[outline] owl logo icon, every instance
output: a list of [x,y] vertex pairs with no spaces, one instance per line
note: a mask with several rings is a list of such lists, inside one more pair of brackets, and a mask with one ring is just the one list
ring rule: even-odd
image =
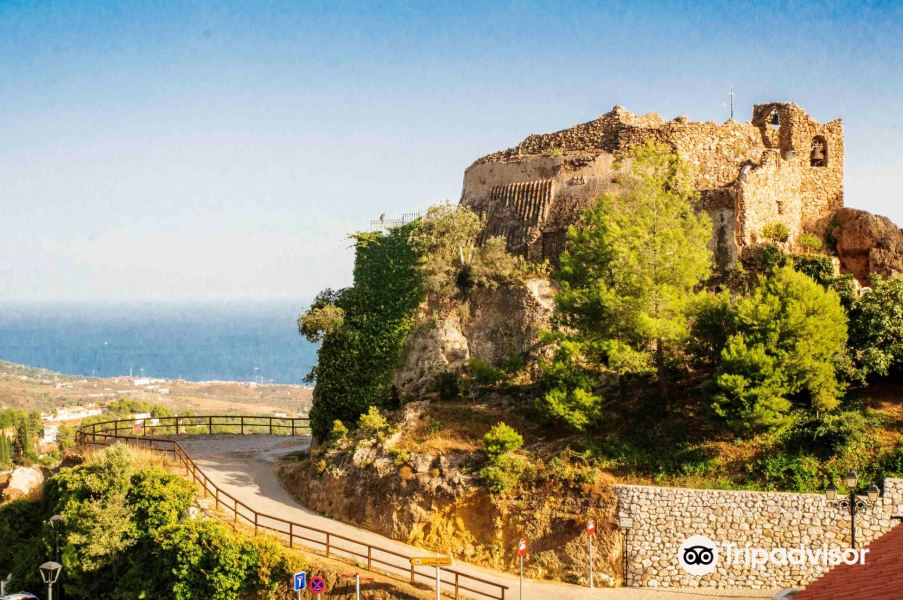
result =
[[683,569],[691,575],[700,576],[714,572],[717,566],[719,557],[717,544],[706,536],[694,535],[686,539],[678,549],[678,561]]

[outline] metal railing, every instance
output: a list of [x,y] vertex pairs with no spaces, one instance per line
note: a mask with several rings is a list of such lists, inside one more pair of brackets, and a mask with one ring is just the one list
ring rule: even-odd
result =
[[[275,536],[292,548],[301,547],[329,558],[338,559],[409,584],[421,583],[435,586],[435,572],[418,569],[410,563],[411,556],[391,549],[374,545],[323,529],[313,527],[257,511],[216,485],[197,465],[177,441],[148,434],[179,435],[233,433],[237,434],[310,435],[308,418],[233,416],[177,416],[142,419],[119,419],[85,425],[77,431],[77,444],[83,449],[121,442],[170,455],[187,477],[200,486],[204,497],[213,499],[217,510],[230,515],[235,524],[241,523],[253,526],[255,534],[263,531]],[[496,600],[505,600],[507,586],[448,568],[441,569],[441,583],[454,591],[450,596],[457,599],[466,593]]]

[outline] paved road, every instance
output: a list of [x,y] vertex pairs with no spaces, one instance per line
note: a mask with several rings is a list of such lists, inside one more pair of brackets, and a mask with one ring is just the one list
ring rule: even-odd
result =
[[[348,539],[330,538],[331,553],[348,556],[357,553],[360,560],[365,561],[366,549],[360,541],[390,549],[398,554],[373,552],[372,560],[388,563],[387,570],[394,572],[409,569],[408,557],[429,553],[385,537],[320,515],[300,505],[282,486],[275,470],[275,461],[282,455],[309,447],[309,439],[261,435],[220,435],[216,436],[180,436],[179,442],[213,482],[227,492],[260,513],[272,515],[313,528],[329,531]],[[747,598],[768,599],[777,591],[687,589],[670,591],[641,588],[590,589],[563,583],[527,580],[524,584],[524,600],[564,599],[569,600],[717,600]],[[510,575],[456,561],[453,568],[476,577],[510,586],[506,598],[518,598],[518,579]],[[305,529],[306,545],[321,550],[325,548],[325,535]],[[259,523],[280,532],[286,533],[286,527],[278,522],[264,520]],[[418,571],[418,581],[432,581],[433,569],[425,568]],[[476,590],[481,584],[473,584]]]

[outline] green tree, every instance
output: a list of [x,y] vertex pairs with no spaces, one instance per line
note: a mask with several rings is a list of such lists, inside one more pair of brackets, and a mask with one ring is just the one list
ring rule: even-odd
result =
[[11,445],[8,438],[4,433],[0,433],[0,469],[9,469],[14,465],[12,460],[13,456]]
[[14,461],[19,463],[36,460],[37,456],[36,450],[37,436],[37,431],[34,424],[34,420],[31,415],[20,415],[15,424],[15,432],[13,442],[13,453]]
[[[696,211],[699,199],[687,176],[685,164],[665,145],[651,142],[631,149],[623,164],[628,165],[619,180],[621,192],[604,196],[585,212],[582,225],[568,229],[566,250],[561,256],[558,277],[562,287],[557,299],[559,318],[565,329],[576,333],[564,337],[576,342],[565,358],[572,363],[618,375],[656,373],[667,411],[670,397],[667,374],[668,361],[678,352],[688,327],[688,305],[698,287],[711,273],[712,256],[707,244],[711,236],[711,223],[706,213]],[[573,407],[596,404],[589,389],[571,390],[555,386],[546,396],[546,403],[563,403]]]
[[738,301],[733,317],[734,329],[721,355],[716,382],[718,390],[712,408],[736,430],[742,432],[779,428],[789,424],[789,411],[796,400],[817,415],[837,407],[842,389],[835,372],[835,360],[843,353],[847,335],[847,318],[836,292],[827,290],[807,276],[789,267],[782,267],[767,277],[760,277],[758,285],[751,295]]
[[893,369],[903,366],[903,276],[885,278],[878,275],[872,275],[871,290],[865,293],[859,300],[854,302],[850,312],[850,335],[849,346],[854,362],[863,370],[865,375],[872,374],[885,376]]

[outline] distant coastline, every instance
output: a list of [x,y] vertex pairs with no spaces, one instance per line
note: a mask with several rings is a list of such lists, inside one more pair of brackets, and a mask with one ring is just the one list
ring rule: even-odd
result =
[[74,377],[114,378],[121,377],[164,379],[169,381],[303,385],[304,378],[316,361],[316,348],[297,333],[296,320],[306,303],[281,302],[266,304],[210,304],[158,305],[42,304],[0,305],[0,359]]

